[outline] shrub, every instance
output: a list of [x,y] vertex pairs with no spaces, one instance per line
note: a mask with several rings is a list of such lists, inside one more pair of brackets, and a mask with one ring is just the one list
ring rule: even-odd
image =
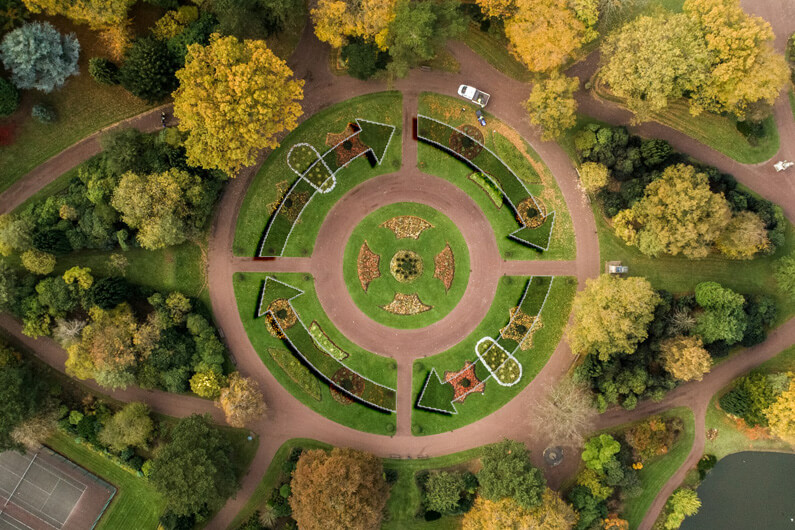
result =
[[700,480],[703,480],[708,472],[714,467],[717,462],[717,456],[710,454],[704,454],[697,464],[697,468],[699,475]]
[[457,507],[462,493],[465,487],[464,477],[462,473],[452,473],[444,471],[433,473],[429,475],[424,488],[424,497],[423,501],[427,510],[442,513],[452,513]]
[[34,22],[26,24],[7,34],[0,45],[0,56],[5,66],[12,74],[12,82],[19,88],[27,89],[34,88],[47,93],[63,85],[67,78],[79,72],[78,61],[80,46],[74,35],[61,35],[49,22]]
[[375,43],[365,41],[361,39],[354,39],[341,48],[341,57],[346,64],[349,75],[359,79],[367,79],[371,77],[379,70],[386,68],[388,57],[387,53],[380,50]]
[[134,95],[151,104],[161,100],[169,95],[178,85],[175,74],[177,65],[165,42],[156,39],[152,37],[144,37],[136,40],[125,54],[125,59],[120,71],[119,79],[123,87]]
[[89,65],[88,70],[90,75],[97,83],[105,85],[115,85],[119,83],[119,70],[115,63],[106,58],[94,57],[89,60]]
[[0,116],[7,116],[13,113],[18,108],[19,102],[19,93],[15,86],[10,82],[4,78],[0,78]]
[[41,123],[52,123],[56,121],[58,117],[55,109],[50,105],[45,103],[41,103],[33,106],[31,112],[32,117]]

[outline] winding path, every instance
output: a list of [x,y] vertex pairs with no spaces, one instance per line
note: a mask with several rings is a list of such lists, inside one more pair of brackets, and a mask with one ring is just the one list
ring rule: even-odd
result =
[[[237,213],[259,163],[228,184],[216,212],[209,247],[208,280],[214,313],[240,371],[259,382],[269,406],[270,414],[251,428],[260,435],[260,447],[235,499],[229,501],[208,527],[225,529],[253,493],[278,447],[289,438],[309,436],[332,444],[359,448],[384,456],[419,457],[443,455],[508,437],[525,441],[554,488],[575,472],[579,459],[571,455],[557,468],[548,469],[541,463],[542,440],[528,431],[526,419],[531,415],[534,403],[571,367],[574,358],[565,341],[559,343],[548,363],[530,384],[506,406],[478,422],[445,434],[423,437],[410,436],[411,384],[410,362],[398,363],[398,432],[392,437],[361,433],[333,422],[303,406],[276,381],[253,350],[240,320],[231,279],[235,271],[311,271],[316,278],[320,300],[340,330],[367,344],[378,330],[374,328],[360,332],[362,321],[356,322],[356,307],[336,310],[331,299],[345,284],[333,269],[324,268],[321,263],[339,263],[344,245],[318,244],[312,258],[282,258],[269,262],[230,257]],[[483,284],[465,291],[484,314],[491,302],[500,274],[564,274],[576,276],[581,289],[586,279],[599,274],[600,260],[593,213],[577,186],[576,173],[566,153],[555,143],[541,142],[533,129],[524,121],[521,103],[527,96],[528,87],[497,72],[461,43],[453,42],[448,46],[462,67],[460,74],[414,71],[394,85],[404,95],[404,167],[400,174],[412,179],[429,179],[414,168],[416,144],[409,134],[420,90],[451,93],[460,82],[494,88],[489,111],[527,138],[556,178],[573,219],[577,254],[574,262],[504,262],[491,250],[479,266],[488,267]],[[617,425],[677,406],[689,406],[696,414],[696,439],[687,460],[661,490],[640,526],[649,529],[671,492],[703,453],[705,412],[711,397],[731,380],[795,343],[795,320],[791,320],[771,333],[768,340],[717,366],[702,382],[679,386],[660,403],[644,402],[631,412],[615,408],[597,418],[597,428]],[[308,26],[290,63],[297,76],[307,80],[304,104],[305,116],[350,97],[389,88],[382,82],[362,82],[346,77],[334,77],[327,67],[328,48],[316,39]],[[742,165],[670,128],[652,122],[633,129],[638,133],[667,139],[678,149],[735,175],[739,181],[782,205],[789,220],[795,219],[795,187],[790,176],[775,175],[768,163],[752,166]],[[54,179],[99,151],[96,135],[76,144],[35,169],[0,196],[0,213],[11,210]],[[109,394],[115,399],[144,401],[158,412],[175,416],[208,412],[219,422],[223,415],[212,403],[200,399],[134,388]],[[33,340],[20,334],[20,325],[6,315],[0,315],[0,325],[52,366],[62,371],[65,353],[50,339]],[[775,111],[782,147],[776,158],[795,159],[795,125],[785,95],[776,102]],[[795,8],[782,15],[780,1],[748,1],[748,11],[756,11],[772,20],[778,36],[795,30]],[[599,101],[582,92],[577,95],[582,112],[611,123],[627,123],[630,114],[616,106]],[[480,241],[484,229],[476,215],[457,220],[454,198],[447,204],[435,203],[460,225],[473,225],[464,233],[470,243]],[[404,337],[390,329],[395,338],[381,337],[371,350],[399,357]],[[159,127],[159,108],[125,123],[148,131]],[[583,79],[596,68],[594,55],[573,69]],[[332,209],[326,222],[347,221],[355,215]],[[449,337],[422,344],[428,352],[443,350]],[[392,180],[394,197],[412,196],[410,186],[401,187]],[[344,241],[348,235],[334,232],[324,235]]]

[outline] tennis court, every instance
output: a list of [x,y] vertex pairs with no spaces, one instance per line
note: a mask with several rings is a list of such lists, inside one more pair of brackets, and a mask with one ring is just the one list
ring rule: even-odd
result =
[[0,454],[0,530],[56,530],[76,528],[93,528],[115,493],[116,489],[45,447],[37,452],[24,454],[8,451]]

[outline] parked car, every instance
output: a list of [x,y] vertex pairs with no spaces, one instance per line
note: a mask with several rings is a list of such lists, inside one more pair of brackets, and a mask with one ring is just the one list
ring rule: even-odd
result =
[[458,89],[458,95],[479,105],[484,108],[490,99],[490,95],[475,88],[467,85],[461,84]]

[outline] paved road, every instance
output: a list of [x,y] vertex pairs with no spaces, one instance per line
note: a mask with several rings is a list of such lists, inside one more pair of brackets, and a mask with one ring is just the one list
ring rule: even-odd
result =
[[[208,527],[225,528],[254,491],[278,447],[289,438],[310,436],[333,444],[355,447],[385,456],[397,454],[411,458],[446,454],[509,437],[528,442],[535,463],[541,467],[542,437],[528,431],[526,420],[532,413],[533,405],[570,367],[574,358],[563,340],[541,372],[511,403],[481,421],[450,433],[426,437],[412,437],[408,431],[411,393],[402,392],[399,398],[398,432],[391,438],[358,432],[335,423],[306,408],[281,387],[264,366],[249,342],[239,318],[231,282],[234,271],[274,271],[308,270],[323,280],[315,258],[285,258],[272,263],[230,257],[237,212],[259,164],[244,172],[227,187],[213,223],[208,269],[211,300],[218,326],[222,328],[240,372],[257,380],[263,389],[271,412],[251,429],[261,435],[260,447],[235,499],[230,500]],[[498,73],[461,43],[450,43],[450,50],[462,66],[459,74],[415,71],[394,86],[404,94],[404,131],[409,131],[420,89],[452,94],[459,83],[498,88],[489,110],[528,139],[555,176],[572,216],[576,238],[577,258],[574,262],[499,262],[494,266],[503,274],[531,273],[541,270],[576,276],[582,289],[584,280],[599,273],[599,252],[593,215],[579,190],[573,165],[558,144],[540,141],[536,132],[524,121],[521,103],[527,97],[528,87]],[[675,486],[703,453],[705,412],[710,398],[722,386],[795,342],[795,321],[790,321],[773,332],[769,340],[720,365],[701,382],[676,388],[662,403],[643,402],[635,411],[612,410],[598,418],[599,427],[619,424],[676,406],[688,406],[696,413],[696,441],[687,461],[662,489],[640,528],[649,528]],[[304,108],[306,117],[331,104],[356,96],[389,88],[382,82],[361,82],[347,77],[334,77],[327,68],[328,49],[307,29],[290,63],[298,77],[306,79]],[[734,174],[740,181],[784,206],[788,219],[795,219],[795,187],[774,175],[768,164],[752,166],[741,165],[669,128],[656,124],[647,124],[634,129],[641,134],[668,139],[677,149]],[[95,136],[79,143],[37,168],[0,196],[0,212],[8,211],[64,172],[97,153],[98,145]],[[130,389],[110,394],[116,399],[147,401],[156,411],[180,417],[194,412],[209,412],[220,422],[222,413],[207,401],[159,392]],[[21,337],[18,324],[6,316],[0,316],[0,324],[56,368],[62,370],[65,354],[52,340]],[[795,128],[786,98],[780,98],[774,110],[783,145],[778,157],[795,158]],[[617,107],[594,100],[583,93],[578,94],[581,111],[612,123],[625,123],[629,115]],[[790,11],[781,17],[780,1],[749,2],[760,14],[770,17],[779,32],[795,27],[795,18]],[[578,455],[570,454],[561,466],[546,472],[552,486],[556,486],[576,471]],[[127,122],[146,131],[158,128],[159,109]],[[426,178],[413,169],[415,143],[404,137],[404,171],[410,171],[413,178]],[[410,363],[399,363],[398,388],[410,388]],[[595,56],[574,68],[580,74],[595,70]],[[494,297],[490,287],[478,290],[485,306]],[[342,329],[347,329],[342,313],[334,321]],[[321,245],[316,252],[341,252]],[[473,226],[472,241],[478,241],[477,228]],[[491,270],[486,277],[496,276]]]

